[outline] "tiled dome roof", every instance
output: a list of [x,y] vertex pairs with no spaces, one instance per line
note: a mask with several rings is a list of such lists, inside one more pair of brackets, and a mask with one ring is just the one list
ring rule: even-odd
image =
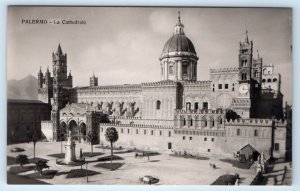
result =
[[165,58],[166,57],[182,56],[183,54],[186,55],[191,55],[196,56],[196,52],[193,44],[191,40],[183,34],[179,34],[174,34],[166,43],[164,47],[161,55],[161,59]]

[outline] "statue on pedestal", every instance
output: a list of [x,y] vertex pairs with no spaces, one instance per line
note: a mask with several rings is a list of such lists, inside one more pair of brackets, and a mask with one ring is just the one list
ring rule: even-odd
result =
[[67,142],[65,146],[65,156],[64,163],[68,164],[72,163],[76,161],[75,150],[75,145],[76,145],[74,141],[72,139],[71,132],[72,131],[68,130],[68,138]]

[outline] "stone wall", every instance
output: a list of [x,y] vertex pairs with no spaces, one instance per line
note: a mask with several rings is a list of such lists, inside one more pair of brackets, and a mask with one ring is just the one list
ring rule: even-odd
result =
[[41,121],[41,138],[44,139],[45,139],[49,141],[53,141],[53,126],[51,121]]
[[107,128],[113,126],[117,129],[119,136],[119,140],[115,144],[116,147],[120,146],[128,148],[135,149],[133,148],[140,149],[167,152],[171,152],[172,148],[168,150],[168,143],[173,143],[173,133],[172,129],[165,128],[157,126],[146,126],[139,125],[141,126],[135,125],[137,126],[125,125],[100,124],[100,129],[99,134],[100,140],[100,144],[109,145],[109,143],[105,139],[105,132]]

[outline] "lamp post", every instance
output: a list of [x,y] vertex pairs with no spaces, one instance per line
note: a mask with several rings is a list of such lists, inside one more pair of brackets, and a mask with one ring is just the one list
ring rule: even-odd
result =
[[88,169],[87,168],[88,162],[87,161],[85,162],[86,166],[86,181],[88,184]]

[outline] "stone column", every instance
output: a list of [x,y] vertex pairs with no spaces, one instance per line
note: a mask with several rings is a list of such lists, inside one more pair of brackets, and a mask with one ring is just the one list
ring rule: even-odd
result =
[[178,77],[178,80],[182,80],[182,62],[180,59],[177,63],[178,67],[178,75],[177,73]]
[[189,64],[189,70],[190,68],[189,73],[190,71],[189,76],[189,80],[192,80],[193,78],[193,64],[191,61]]
[[167,80],[168,78],[168,62],[165,62],[164,65],[164,80]]

